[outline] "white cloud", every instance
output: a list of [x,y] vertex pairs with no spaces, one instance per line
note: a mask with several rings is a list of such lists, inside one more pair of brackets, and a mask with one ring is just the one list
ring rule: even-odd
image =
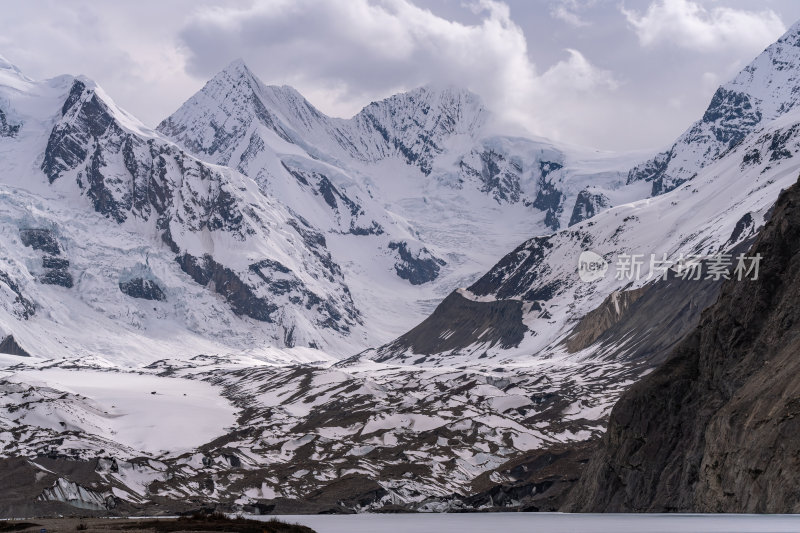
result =
[[[184,58],[174,42],[183,14],[195,4],[154,0],[139,0],[135,3],[118,2],[50,1],[31,0],[4,10],[0,22],[0,53],[31,77],[40,79],[62,74],[83,74],[98,81],[120,106],[130,109],[147,124],[154,125],[175,109],[192,92],[201,87],[202,83],[188,76],[184,69]],[[160,15],[153,21],[156,11]]]
[[596,68],[578,51],[573,49],[566,49],[570,57],[565,61],[560,62],[545,72],[541,77],[542,84],[551,95],[562,94],[566,92],[587,92],[597,89],[606,89],[615,90],[619,85],[610,72]]
[[429,83],[452,84],[468,88],[479,94],[505,125],[512,123],[543,135],[553,134],[543,125],[554,122],[558,107],[567,107],[574,95],[592,95],[616,88],[612,74],[594,66],[576,50],[569,50],[567,58],[540,74],[529,58],[527,41],[522,29],[512,20],[508,4],[489,0],[482,0],[470,6],[478,20],[470,24],[445,19],[406,0],[387,0],[377,3],[364,0],[296,1],[258,0],[243,8],[215,8],[201,10],[183,29],[181,37],[186,48],[190,73],[202,77],[210,76],[240,54],[254,71],[267,82],[292,84],[324,111],[333,114],[349,116],[371,100]]
[[786,31],[785,27],[778,15],[772,10],[753,11],[741,10],[719,6],[708,9],[699,3],[688,0],[662,0],[651,3],[644,14],[621,8],[628,22],[634,29],[642,45],[649,46],[661,43],[667,43],[690,49],[706,51],[724,49],[759,50],[765,47]]
[[588,21],[584,20],[577,12],[580,8],[580,6],[576,0],[561,0],[551,5],[550,13],[553,18],[563,21],[569,25],[577,28],[589,26],[592,24]]
[[714,91],[720,85],[721,81],[720,77],[717,73],[708,71],[703,73],[701,77],[701,88],[704,94],[710,93]]

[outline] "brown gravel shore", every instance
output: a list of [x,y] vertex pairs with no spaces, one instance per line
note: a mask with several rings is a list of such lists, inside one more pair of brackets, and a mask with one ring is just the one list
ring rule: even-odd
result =
[[125,531],[131,533],[164,533],[199,532],[260,533],[316,533],[311,529],[305,526],[284,523],[277,520],[262,521],[240,518],[228,518],[223,515],[196,515],[191,517],[169,518],[74,518],[54,518],[7,520],[0,521],[0,533],[40,533],[43,529],[47,533],[81,532],[90,533],[99,533],[111,531]]

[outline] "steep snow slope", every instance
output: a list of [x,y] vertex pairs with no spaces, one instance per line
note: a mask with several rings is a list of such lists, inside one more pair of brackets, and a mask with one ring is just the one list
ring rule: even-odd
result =
[[[795,180],[800,167],[795,155],[800,149],[800,113],[792,112],[754,133],[725,157],[706,167],[690,182],[667,194],[610,209],[566,230],[526,241],[471,286],[458,292],[461,297],[490,306],[502,302],[519,302],[523,308],[519,320],[526,333],[514,348],[480,342],[470,346],[458,346],[455,352],[427,358],[425,365],[444,360],[457,365],[460,357],[467,361],[484,352],[501,360],[534,357],[563,350],[561,343],[577,320],[596,307],[614,291],[635,289],[664,274],[659,264],[651,265],[651,257],[674,266],[683,258],[697,260],[729,252],[763,224],[779,192]],[[577,271],[579,257],[586,250],[601,255],[610,266],[604,278],[591,282],[581,281]],[[625,256],[640,255],[641,276],[629,276],[619,267]],[[393,360],[385,347],[375,355],[382,360]],[[394,353],[401,361],[416,356],[412,353]],[[760,164],[747,154],[759,153]],[[441,336],[449,329],[443,322]],[[789,157],[775,156],[785,150]],[[510,326],[497,323],[494,328]]]

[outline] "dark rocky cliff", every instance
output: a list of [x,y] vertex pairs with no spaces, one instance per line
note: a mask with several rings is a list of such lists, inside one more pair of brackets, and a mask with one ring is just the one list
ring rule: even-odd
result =
[[800,513],[800,366],[800,238],[800,183],[781,193],[772,217],[747,255],[761,254],[763,258],[758,280],[724,282],[718,301],[705,311],[698,326],[672,353],[665,363],[626,392],[612,411],[601,452],[597,453],[567,501],[565,511]]

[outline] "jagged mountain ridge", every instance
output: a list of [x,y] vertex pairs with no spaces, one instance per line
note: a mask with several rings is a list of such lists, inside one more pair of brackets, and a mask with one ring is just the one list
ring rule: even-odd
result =
[[[466,90],[450,86],[425,86],[369,104],[350,119],[331,118],[323,114],[292,87],[265,85],[239,59],[226,67],[174,113],[158,126],[158,130],[199,156],[239,169],[255,178],[259,172],[277,173],[267,165],[253,166],[250,159],[266,145],[282,157],[287,149],[255,126],[261,125],[271,134],[303,150],[310,158],[334,164],[346,173],[354,171],[352,162],[375,163],[397,158],[423,173],[456,188],[464,187],[466,181],[501,204],[523,202],[551,215],[548,227],[559,228],[565,207],[568,215],[573,207],[566,197],[578,192],[574,186],[565,191],[563,167],[572,154],[549,142],[489,135],[484,129],[490,115],[478,96]],[[616,186],[619,177],[604,175],[597,171],[594,186]],[[297,148],[286,151],[297,156]],[[562,189],[551,199],[555,189]]]
[[281,138],[308,150],[309,154],[320,159],[332,161],[351,158],[366,162],[373,162],[394,156],[400,156],[429,175],[432,169],[432,158],[444,150],[443,144],[453,135],[470,135],[476,132],[486,120],[486,112],[477,96],[467,91],[450,87],[444,88],[424,87],[370,104],[351,119],[338,119],[325,116],[292,87],[264,85],[240,59],[232,63],[208,82],[204,88],[158,126],[158,130],[182,143],[195,152],[213,156],[231,166],[237,166],[230,160],[248,135],[254,122],[264,125]]
[[[370,104],[349,120],[327,117],[290,87],[265,85],[240,61],[233,61],[159,126],[159,131],[199,157],[210,162],[234,167],[256,181],[262,191],[295,211],[325,235],[334,260],[342,266],[357,306],[365,316],[382,317],[373,326],[372,345],[403,332],[396,327],[398,318],[407,328],[430,312],[432,305],[456,286],[475,278],[483,268],[531,233],[540,233],[586,215],[585,208],[570,214],[572,200],[590,179],[617,201],[638,197],[645,190],[637,185],[622,188],[624,160],[595,154],[577,156],[544,141],[488,135],[484,130],[488,115],[476,94],[451,87],[423,87]],[[584,157],[594,161],[572,169]]]

